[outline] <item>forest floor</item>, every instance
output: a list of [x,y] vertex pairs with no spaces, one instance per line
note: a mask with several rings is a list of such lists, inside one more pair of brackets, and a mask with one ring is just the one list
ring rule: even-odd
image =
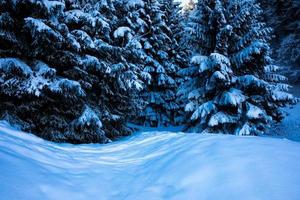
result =
[[264,200],[268,199],[277,200],[287,199],[292,200],[299,200],[300,194],[300,153],[300,143],[282,138],[260,137],[244,137],[225,135],[210,135],[188,134],[178,132],[145,130],[116,142],[104,145],[96,144],[82,145],[60,144],[49,142],[32,135],[15,130],[2,120],[0,127],[0,199],[44,200],[49,199],[57,200],[62,199],[79,200],[83,199],[112,200],[123,200],[144,199],[157,200],[163,199],[170,200],[195,199],[208,200],[221,199],[241,200]]

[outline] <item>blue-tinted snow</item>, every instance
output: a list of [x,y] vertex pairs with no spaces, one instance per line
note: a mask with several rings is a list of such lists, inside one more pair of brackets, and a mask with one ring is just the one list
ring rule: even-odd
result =
[[263,200],[267,199],[278,200],[286,199],[293,200],[298,200],[300,196],[300,153],[300,143],[282,139],[255,137],[244,137],[221,135],[205,135],[155,131],[139,133],[114,143],[103,145],[83,145],[57,144],[45,141],[32,135],[13,130],[6,124],[2,122],[0,126],[0,197],[6,199],[28,199],[32,200],[49,199],[90,199],[104,200],[135,199],[171,199],[177,200],[188,199],[249,200],[258,199]]

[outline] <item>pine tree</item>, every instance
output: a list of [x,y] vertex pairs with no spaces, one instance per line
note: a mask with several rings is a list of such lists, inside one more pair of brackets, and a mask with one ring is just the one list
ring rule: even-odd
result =
[[140,70],[126,61],[128,53],[124,48],[112,45],[112,31],[110,22],[105,15],[109,18],[109,13],[103,13],[99,11],[104,8],[103,2],[92,4],[86,4],[82,1],[75,2],[70,0],[65,1],[45,0],[38,1],[26,0],[9,0],[0,2],[0,95],[1,99],[0,114],[1,118],[7,119],[12,123],[20,124],[23,130],[32,132],[46,139],[58,142],[85,143],[96,142],[102,143],[118,137],[129,134],[131,130],[126,127],[126,121],[129,115],[136,111],[137,105],[135,95],[143,87],[143,83],[140,79]]
[[186,99],[178,98],[177,90],[182,84],[185,80],[187,76],[183,76],[179,73],[182,69],[186,68],[186,64],[188,61],[189,50],[182,40],[184,32],[184,28],[185,18],[186,18],[182,12],[181,4],[172,0],[168,1],[163,1],[166,8],[167,14],[167,24],[171,31],[172,44],[171,45],[172,52],[170,57],[171,61],[176,67],[176,72],[170,75],[176,80],[176,87],[175,91],[176,97],[175,101],[178,106],[178,108],[174,110],[174,122],[173,124],[177,125],[181,125],[185,120],[185,114],[184,110]]
[[299,23],[300,17],[300,5],[299,1],[295,0],[288,1],[276,0],[262,0],[262,6],[264,9],[264,16],[267,22],[274,27],[274,32],[276,37],[272,44],[276,50],[274,53],[274,57],[278,63],[287,66],[285,72],[289,77],[291,81],[300,81],[300,65],[299,67],[300,59],[300,27]]
[[300,19],[300,4],[298,0],[289,1],[285,2],[285,6],[281,9],[283,10],[281,14],[277,14],[280,21],[280,27],[276,27],[275,31],[276,31],[278,37],[280,42],[279,48],[276,50],[275,55],[277,59],[280,63],[291,67],[291,75],[289,74],[294,80],[299,82],[300,78],[300,27],[299,23]]
[[[208,30],[209,24],[210,11],[209,7],[203,6],[199,3],[197,3],[194,10],[192,11],[188,17],[185,28],[185,33],[183,39],[184,43],[186,43],[187,47],[192,50],[197,52],[204,51],[210,51],[210,49],[206,50],[205,47],[211,48],[209,47],[212,45],[207,43],[212,39],[207,38],[211,37],[209,33],[209,28]],[[205,3],[209,3],[207,2],[202,2]],[[202,52],[205,53],[207,52]]]
[[191,114],[190,130],[198,131],[244,135],[261,135],[271,122],[281,120],[283,116],[280,107],[298,101],[291,94],[287,93],[289,86],[281,82],[287,79],[283,76],[276,74],[278,67],[272,64],[273,60],[270,57],[270,48],[269,43],[272,38],[272,29],[268,27],[260,21],[262,11],[258,4],[253,0],[234,0],[230,1],[220,0],[203,0],[198,2],[197,7],[191,16],[186,29],[191,35],[190,42],[197,44],[195,51],[200,55],[194,55],[191,61],[191,67],[181,72],[192,75],[189,81],[190,87],[180,91],[183,95],[188,92],[188,98],[190,102],[186,106],[186,111]]
[[156,1],[153,0],[149,1],[145,1],[145,5],[144,7],[145,13],[141,17],[147,22],[148,28],[145,35],[142,36],[141,41],[143,49],[146,55],[144,72],[151,74],[151,82],[148,86],[147,90],[144,91],[142,95],[147,105],[144,112],[139,116],[139,121],[146,125],[155,126],[164,125],[164,126],[177,124],[178,120],[177,120],[179,107],[176,97],[177,77],[177,72],[184,58],[179,53],[180,49],[175,35],[177,31],[174,26],[179,22],[175,19],[178,14],[176,6],[170,1]]
[[160,2],[154,0],[144,1],[136,1],[124,0],[115,2],[116,18],[121,19],[114,26],[114,41],[116,45],[123,47],[129,51],[131,56],[130,61],[142,69],[141,78],[148,83],[148,87],[140,94],[141,97],[140,102],[146,105],[144,112],[140,112],[138,116],[133,116],[135,122],[141,124],[155,126],[173,124],[178,116],[178,106],[176,100],[175,89],[177,84],[176,80],[177,72],[179,65],[184,63],[183,58],[184,54],[179,55],[179,46],[177,40],[179,36],[175,36],[180,28],[176,25],[177,21],[175,8],[177,8],[172,1]]

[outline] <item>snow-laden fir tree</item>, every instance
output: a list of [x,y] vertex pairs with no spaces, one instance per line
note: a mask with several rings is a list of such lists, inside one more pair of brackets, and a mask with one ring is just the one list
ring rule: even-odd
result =
[[110,22],[100,10],[104,8],[100,1],[97,5],[85,4],[83,9],[78,2],[68,0],[64,1],[54,0],[9,0],[0,2],[0,95],[1,101],[0,112],[1,118],[20,125],[23,130],[30,131],[42,137],[53,141],[78,143],[105,142],[120,136],[129,134],[130,130],[125,125],[127,116],[136,110],[134,95],[137,91],[142,89],[142,82],[139,78],[139,69],[131,66],[126,60],[127,53],[125,49],[110,45],[112,32]]
[[151,1],[149,5],[150,26],[151,28],[149,33],[144,38],[144,47],[145,51],[148,56],[146,59],[146,65],[144,71],[151,73],[152,80],[146,92],[144,93],[146,101],[148,102],[145,113],[143,113],[142,118],[152,126],[163,125],[176,125],[182,122],[181,116],[182,116],[180,104],[176,96],[176,90],[179,84],[181,84],[180,79],[177,73],[179,69],[183,67],[186,61],[186,54],[185,49],[181,47],[179,43],[182,25],[181,25],[179,9],[178,5],[172,1],[157,1],[159,2]]
[[178,114],[178,106],[176,100],[175,91],[177,83],[176,80],[176,73],[179,67],[180,62],[184,64],[182,55],[178,54],[179,46],[175,34],[175,26],[176,21],[175,16],[177,15],[176,8],[172,1],[159,1],[153,0],[139,1],[126,0],[117,2],[115,7],[120,19],[125,13],[129,13],[126,17],[119,21],[114,32],[115,41],[119,46],[123,46],[127,49],[131,51],[133,59],[142,61],[138,65],[143,67],[142,77],[149,81],[148,87],[141,93],[142,99],[140,100],[146,104],[144,112],[140,112],[138,116],[134,116],[135,122],[146,125],[156,126],[173,124]]
[[199,1],[196,5],[194,9],[189,15],[187,21],[186,19],[185,33],[182,38],[183,42],[190,50],[198,52],[200,51],[204,51],[206,46],[210,46],[209,45],[205,43],[211,39],[207,38],[212,36],[207,34],[207,29],[209,22],[209,8],[204,5],[202,6],[199,2],[203,3],[201,2],[203,1]]
[[191,35],[189,39],[190,44],[196,44],[195,52],[199,55],[194,55],[191,61],[191,67],[184,70],[184,73],[190,74],[192,78],[189,80],[189,84],[179,92],[183,94],[189,92],[188,96],[189,102],[186,106],[186,111],[190,113],[190,130],[218,133],[245,135],[261,135],[271,122],[281,120],[283,116],[280,107],[289,104],[295,103],[297,99],[287,92],[289,85],[282,83],[287,79],[280,75],[276,74],[278,67],[272,64],[273,60],[270,57],[270,51],[269,42],[272,37],[272,30],[259,20],[262,13],[260,6],[253,0],[233,0],[229,1],[221,0],[199,0],[196,9],[192,14],[186,28],[186,33]]
[[290,68],[283,71],[288,75],[290,81],[298,81],[299,83],[300,77],[300,23],[299,25],[300,17],[300,2],[297,0],[291,0],[287,1],[281,0],[262,0],[262,6],[264,10],[264,16],[267,22],[274,27],[274,31],[276,38],[272,42],[272,46],[274,46],[274,57],[278,63],[279,63]]
[[182,13],[182,8],[180,3],[172,0],[170,2],[164,1],[167,6],[169,6],[168,12],[169,16],[168,25],[172,32],[172,39],[173,41],[171,46],[173,53],[171,57],[173,63],[178,67],[175,74],[173,74],[174,79],[177,85],[175,90],[176,96],[176,102],[179,107],[175,112],[175,120],[174,118],[175,125],[183,124],[187,120],[185,119],[186,115],[184,109],[186,103],[186,99],[178,98],[177,91],[182,84],[189,76],[182,76],[179,72],[183,69],[187,67],[186,63],[188,63],[190,51],[188,47],[182,39],[185,33],[184,30],[184,26],[186,19],[185,13]]
[[299,70],[300,66],[300,14],[300,2],[296,0],[293,0],[288,8],[284,19],[282,23],[286,25],[286,30],[288,33],[281,43],[281,45],[279,51],[277,51],[277,57],[281,58],[281,62],[285,58],[291,62],[285,62],[285,64],[290,64],[298,68]]

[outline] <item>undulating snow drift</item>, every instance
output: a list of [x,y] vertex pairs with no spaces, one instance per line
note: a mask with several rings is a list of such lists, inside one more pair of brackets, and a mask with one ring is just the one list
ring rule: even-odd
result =
[[114,143],[103,145],[81,145],[57,144],[45,141],[32,135],[13,130],[6,124],[2,122],[0,126],[0,197],[4,199],[94,199],[176,199],[180,200],[185,199],[244,199],[264,199],[280,200],[284,199],[295,200],[300,198],[300,143],[294,142],[284,139],[279,139],[256,137],[244,137],[220,135],[206,135],[163,132],[146,132],[137,134]]

